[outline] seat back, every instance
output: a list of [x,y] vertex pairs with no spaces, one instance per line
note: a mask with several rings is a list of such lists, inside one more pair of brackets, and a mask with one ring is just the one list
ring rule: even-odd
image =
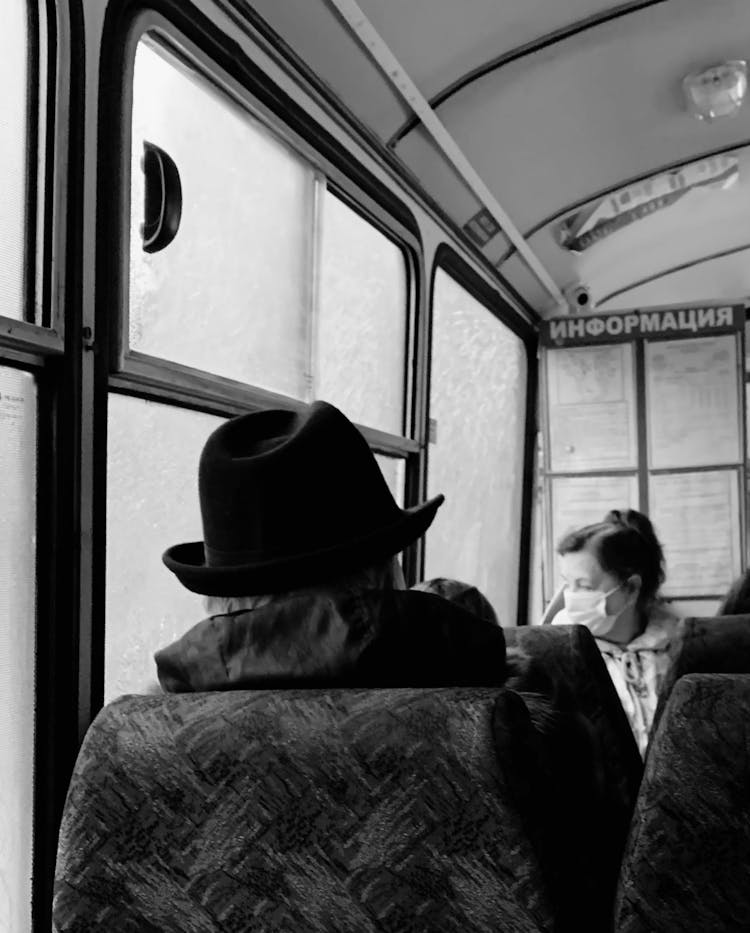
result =
[[[542,795],[533,806],[550,831],[537,832],[543,843],[537,846],[543,866],[551,862],[555,870],[551,887],[571,891],[570,896],[557,897],[557,917],[567,923],[566,928],[580,933],[603,930],[611,916],[618,874],[643,768],[635,739],[600,652],[589,630],[579,625],[549,625],[504,630],[509,654],[518,646],[555,685],[560,695],[557,704],[567,705],[585,720],[589,735],[588,750],[579,744],[558,750],[554,772],[550,776],[554,786],[551,793]],[[591,905],[588,911],[567,910],[577,902]],[[581,880],[581,875],[589,880],[588,888]],[[593,767],[595,782],[590,781]],[[545,849],[552,850],[546,859]]]
[[346,931],[547,931],[553,928],[535,859],[505,790],[492,740],[492,718],[497,689],[424,689],[263,691],[124,697],[102,710],[85,737],[71,781],[60,832],[53,912],[55,933],[100,929],[119,931]]
[[681,623],[678,637],[674,640],[671,655],[671,662],[659,695],[651,736],[651,742],[675,684],[683,675],[691,673],[750,673],[750,615],[723,616],[686,618]]
[[626,830],[633,810],[643,770],[642,761],[630,726],[595,640],[587,628],[579,625],[544,625],[504,629],[507,648],[518,647],[547,673],[555,683],[563,685],[571,694],[577,708],[592,726],[599,745],[599,756],[603,764],[606,785],[612,798],[619,801],[624,820],[623,835]]
[[671,933],[675,931],[720,931],[728,933],[750,930],[750,729],[750,675],[688,674],[678,680],[667,703],[650,750],[623,861],[615,911],[616,933]]

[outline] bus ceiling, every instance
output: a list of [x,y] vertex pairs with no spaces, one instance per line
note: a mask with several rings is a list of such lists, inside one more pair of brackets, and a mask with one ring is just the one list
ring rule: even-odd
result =
[[328,87],[342,107],[400,161],[405,171],[464,231],[467,238],[522,296],[545,316],[707,299],[730,300],[750,295],[750,183],[750,107],[742,105],[746,88],[750,6],[745,0],[607,2],[603,0],[466,0],[460,4],[449,0],[334,0],[310,5],[309,0],[252,0],[252,12],[277,34],[300,65]]

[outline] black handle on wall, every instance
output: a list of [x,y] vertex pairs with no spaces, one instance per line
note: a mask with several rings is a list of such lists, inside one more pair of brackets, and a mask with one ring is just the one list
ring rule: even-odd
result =
[[144,141],[144,154],[141,162],[145,178],[144,211],[144,222],[141,227],[144,252],[154,253],[163,249],[173,241],[179,229],[182,212],[182,189],[179,172],[174,161],[164,150],[152,143]]

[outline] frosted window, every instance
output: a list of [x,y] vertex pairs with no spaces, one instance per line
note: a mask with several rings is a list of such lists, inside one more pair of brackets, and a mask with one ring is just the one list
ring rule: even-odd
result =
[[29,40],[27,30],[28,11],[25,0],[4,0],[2,7],[2,27],[0,31],[0,159],[0,273],[0,315],[20,319],[24,317],[25,227],[27,190],[27,97]]
[[203,539],[198,494],[198,461],[207,436],[222,422],[220,418],[124,396],[109,396],[107,535],[107,589],[105,655],[105,702],[127,692],[142,692],[157,683],[153,652],[167,645],[205,617],[201,597],[186,590],[160,560],[164,550],[173,544]]
[[[136,52],[133,99],[129,339],[131,348],[299,398],[309,396],[311,237],[314,178],[311,169],[248,115],[219,94],[206,81],[141,43]],[[143,220],[144,180],[141,164],[144,140],[158,146],[169,154],[180,171],[183,199],[181,224],[175,239],[163,251],[144,254],[139,228]]]
[[36,586],[35,581],[36,477],[36,388],[31,375],[8,368],[0,368],[0,567],[0,749],[0,930],[19,931],[31,929],[32,820],[33,813],[34,688]]
[[434,292],[430,416],[437,421],[437,442],[428,447],[428,495],[445,494],[446,500],[426,536],[426,577],[448,576],[477,585],[492,603],[503,625],[516,624],[521,520],[527,365],[523,342],[442,270],[437,271]]
[[398,505],[403,509],[404,503],[405,469],[405,461],[401,458],[395,458],[377,454],[375,456],[392,494]]
[[368,222],[330,193],[323,198],[322,239],[316,344],[315,395],[340,407],[352,420],[396,434],[402,434],[403,424],[407,306],[407,276],[403,251]]

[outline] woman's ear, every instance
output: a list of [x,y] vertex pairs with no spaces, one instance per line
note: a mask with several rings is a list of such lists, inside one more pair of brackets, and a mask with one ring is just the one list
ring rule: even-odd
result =
[[640,594],[642,586],[642,577],[638,574],[632,574],[626,581],[626,587],[630,593],[636,596]]

